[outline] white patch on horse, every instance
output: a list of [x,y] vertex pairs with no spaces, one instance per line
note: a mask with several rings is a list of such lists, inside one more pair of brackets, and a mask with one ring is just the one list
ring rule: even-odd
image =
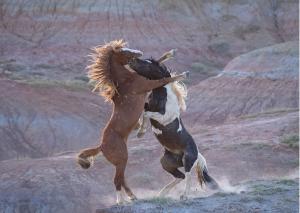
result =
[[147,61],[149,63],[153,63],[149,60],[144,60]]
[[199,152],[198,151],[198,155],[197,162],[199,162],[200,167],[203,172],[204,170],[208,171],[206,160],[203,155]]
[[156,128],[152,126],[152,130],[155,134],[160,135],[158,134],[162,134],[162,131],[158,129],[156,129]]
[[128,48],[121,48],[122,51],[125,51],[137,54],[139,54],[143,55],[143,52],[141,51]]
[[177,130],[177,132],[183,131],[182,130],[182,126],[180,122],[180,119],[179,122],[179,126]]
[[[180,112],[180,108],[177,96],[176,95],[173,91],[170,84],[166,85],[165,87],[167,91],[167,101],[165,107],[165,114],[162,114],[158,112],[148,112],[150,111],[145,112],[145,116],[153,119],[157,121],[161,124],[165,126],[172,122],[173,122],[177,117],[179,121]],[[181,125],[179,127],[179,131],[181,131],[180,127]]]
[[123,196],[123,194],[121,190],[120,191],[116,191],[117,198],[116,203],[119,204],[123,204],[125,200]]

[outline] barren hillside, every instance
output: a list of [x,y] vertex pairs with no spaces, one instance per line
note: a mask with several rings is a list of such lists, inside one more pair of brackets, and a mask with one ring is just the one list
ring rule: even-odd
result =
[[[0,212],[142,212],[183,212],[201,212],[299,212],[297,183],[299,176],[299,84],[298,1],[255,0],[171,1],[167,0],[143,1],[86,1],[73,0],[57,1],[26,0],[16,1],[3,0],[0,4],[0,197]],[[183,122],[194,138],[200,151],[206,158],[210,172],[224,188],[224,192],[202,191],[196,181],[196,174],[193,174],[193,192],[190,200],[179,203],[178,198],[183,189],[182,183],[170,194],[171,198],[161,199],[156,198],[157,192],[173,178],[161,168],[160,160],[163,150],[149,128],[144,138],[138,139],[133,131],[128,141],[129,157],[126,175],[129,184],[140,199],[145,200],[115,208],[115,195],[113,182],[114,168],[100,155],[91,169],[83,171],[75,162],[75,157],[79,150],[99,143],[101,132],[111,113],[111,105],[92,92],[86,76],[89,48],[117,38],[123,38],[128,41],[130,47],[140,49],[144,52],[144,57],[157,57],[171,48],[178,48],[176,57],[165,64],[175,71],[191,70],[191,76],[186,82],[188,89],[187,111],[182,114]]]

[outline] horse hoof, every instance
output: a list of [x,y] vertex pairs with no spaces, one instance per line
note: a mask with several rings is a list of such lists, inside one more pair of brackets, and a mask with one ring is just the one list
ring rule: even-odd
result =
[[86,159],[78,157],[80,158],[77,159],[77,163],[84,169],[88,169],[91,165],[90,162]]
[[180,200],[187,200],[189,198],[185,195],[181,195],[180,198]]
[[117,202],[116,201],[116,205],[123,205],[124,203],[124,201],[121,202],[121,201]]
[[130,201],[137,201],[138,200],[136,196],[133,196],[129,197]]
[[144,136],[145,132],[138,132],[137,137],[138,138],[142,138]]
[[188,78],[190,76],[190,72],[189,71],[185,71],[187,72],[184,72],[185,76],[185,78]]

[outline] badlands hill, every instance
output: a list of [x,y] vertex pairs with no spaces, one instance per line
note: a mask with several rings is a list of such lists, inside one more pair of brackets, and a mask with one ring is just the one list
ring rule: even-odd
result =
[[[253,0],[173,1],[166,0],[142,1],[99,1],[81,0],[51,1],[33,0],[27,1],[5,0],[0,3],[0,169],[0,212],[99,212],[138,211],[146,207],[158,212],[175,205],[172,210],[180,212],[183,208],[216,211],[223,209],[230,211],[281,211],[283,207],[288,212],[298,212],[297,188],[299,145],[298,124],[299,120],[298,83],[299,54],[298,45],[298,1]],[[186,82],[189,90],[187,111],[182,114],[185,125],[195,139],[201,153],[206,157],[211,174],[226,188],[225,192],[202,192],[193,175],[194,192],[191,200],[174,205],[183,186],[178,186],[171,195],[172,199],[160,200],[155,198],[157,191],[173,178],[161,169],[159,160],[163,150],[149,130],[143,139],[136,139],[134,131],[128,141],[129,159],[126,175],[129,184],[139,198],[149,200],[129,207],[109,208],[115,201],[113,181],[114,169],[101,156],[97,159],[93,169],[83,170],[75,164],[75,157],[79,149],[93,146],[98,143],[101,132],[111,113],[111,106],[100,97],[90,91],[85,68],[88,63],[89,48],[120,37],[127,40],[130,47],[142,50],[145,57],[157,57],[172,48],[178,48],[176,57],[165,64],[177,72],[191,70],[191,77]],[[249,205],[238,205],[249,200]],[[212,204],[208,208],[204,203]]]
[[[297,205],[297,201],[293,197],[293,187],[285,186],[285,179],[290,185],[289,179],[297,177],[298,159],[297,140],[290,144],[284,141],[296,137],[298,129],[298,106],[295,73],[298,65],[296,59],[298,53],[294,50],[297,43],[289,42],[254,51],[236,58],[228,64],[220,75],[206,80],[191,88],[189,95],[190,99],[188,109],[183,116],[184,121],[196,140],[198,146],[206,158],[212,175],[216,177],[224,187],[229,187],[228,182],[239,185],[230,188],[246,186],[243,182],[260,179],[282,179],[284,184],[266,181],[262,182],[263,191],[281,190],[286,191],[288,201],[282,201],[281,193],[272,195],[273,202],[284,202],[292,211]],[[114,188],[111,180],[114,172],[112,167],[100,156],[95,165],[91,170],[83,170],[75,164],[75,151],[65,152],[79,147],[91,146],[97,143],[97,136],[93,141],[84,134],[80,136],[81,125],[88,125],[96,131],[102,126],[109,110],[109,105],[98,105],[96,97],[88,92],[74,92],[63,89],[38,89],[5,80],[1,81],[11,87],[6,94],[13,93],[16,86],[15,94],[24,94],[20,98],[27,94],[31,97],[35,97],[31,103],[41,112],[45,111],[51,117],[50,124],[59,125],[61,115],[53,113],[57,111],[74,119],[67,121],[74,126],[74,144],[71,149],[69,144],[63,140],[59,142],[61,149],[54,154],[50,153],[42,157],[28,155],[35,151],[22,153],[23,149],[7,146],[3,153],[27,155],[26,159],[14,160],[2,160],[0,166],[1,170],[0,179],[2,180],[0,197],[2,210],[14,209],[18,212],[61,212],[70,211],[74,212],[97,211],[119,212],[119,208],[102,209],[114,203]],[[140,198],[150,199],[165,184],[172,178],[162,170],[159,163],[159,159],[162,149],[150,132],[142,139],[136,139],[133,133],[128,142],[130,159],[127,172],[128,182]],[[256,186],[252,185],[243,197],[236,195],[216,194],[207,199],[213,203],[211,209],[220,208],[215,206],[219,199],[224,200],[223,206],[228,202],[236,202],[240,199],[251,200],[250,206],[238,207],[247,210],[255,208],[262,203],[269,212],[274,208],[263,201],[257,201],[265,192],[252,193]],[[205,110],[213,115],[217,109],[233,109],[233,106],[247,106],[250,97],[255,96],[264,102],[273,104],[261,104],[252,108],[251,111],[241,111],[236,114],[232,111],[230,118],[224,117],[221,121],[216,119],[204,120],[194,120],[195,116],[203,117],[201,106],[210,106],[216,103],[215,108],[209,107]],[[168,207],[173,200],[149,200],[150,204],[142,203],[120,209],[125,212],[138,211],[146,206],[151,213]],[[276,58],[277,64],[272,63],[255,69],[256,60],[264,60],[265,57]],[[184,202],[173,207],[178,211],[191,202],[200,209],[206,209],[202,205],[202,200]],[[103,110],[103,121],[98,124],[86,122],[98,118],[92,112]],[[242,67],[237,69],[244,61],[252,61],[253,71]],[[40,141],[41,150],[50,150],[51,145],[45,141]],[[197,197],[213,193],[194,190],[193,196]],[[284,66],[280,62],[290,61],[287,72],[283,72]],[[227,96],[236,90],[236,99]],[[194,177],[195,189],[200,189],[198,185]],[[60,101],[68,97],[69,102]],[[26,105],[22,104],[22,110],[26,110]],[[175,190],[181,191],[182,184]],[[35,119],[31,125],[38,125]],[[36,159],[27,159],[30,157],[40,157]],[[281,90],[285,93],[283,98]],[[41,129],[43,123],[39,123]],[[199,101],[196,106],[195,100]],[[66,108],[68,112],[63,113]],[[171,195],[176,199],[176,195]]]

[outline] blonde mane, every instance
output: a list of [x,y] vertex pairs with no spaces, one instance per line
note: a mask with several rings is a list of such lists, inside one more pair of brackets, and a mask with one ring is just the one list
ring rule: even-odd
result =
[[171,83],[171,87],[177,97],[179,104],[181,110],[184,111],[186,110],[186,105],[185,100],[187,97],[187,89],[184,83],[180,82],[180,83],[176,81],[176,82]]
[[119,49],[124,47],[127,44],[122,40],[114,40],[102,46],[97,46],[91,50],[94,52],[90,55],[91,59],[91,63],[88,67],[87,65],[88,72],[88,76],[90,80],[90,81],[94,83],[94,87],[93,92],[97,90],[99,90],[99,94],[106,99],[104,100],[107,101],[112,101],[113,96],[117,93],[117,89],[116,86],[113,81],[111,74],[111,57],[113,53]]

